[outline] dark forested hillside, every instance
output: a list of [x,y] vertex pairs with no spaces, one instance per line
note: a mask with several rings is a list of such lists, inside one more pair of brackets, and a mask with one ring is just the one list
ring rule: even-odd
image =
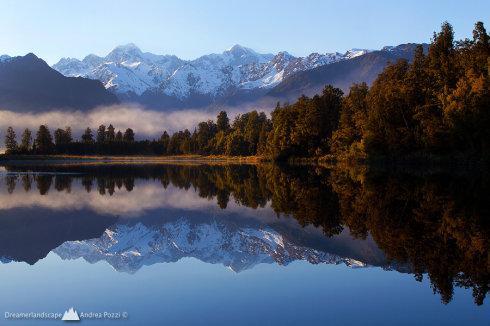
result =
[[106,90],[100,81],[83,78],[66,77],[54,70],[42,60],[33,54],[27,54],[26,56],[20,57],[7,58],[0,61],[0,109],[10,110],[19,112],[36,111],[52,109],[67,109],[87,110],[100,105],[108,105],[117,103],[118,99],[115,95]]
[[358,156],[360,152],[370,157],[386,157],[395,158],[439,156],[451,157],[453,161],[463,157],[477,159],[490,157],[490,83],[489,79],[490,53],[490,37],[487,33],[482,22],[477,22],[471,38],[455,42],[452,26],[448,23],[443,24],[439,33],[435,33],[426,55],[421,47],[417,47],[412,63],[402,60],[390,65],[382,72],[369,89],[365,85],[354,85],[345,99],[340,116],[339,128],[332,136],[333,154],[338,157]]

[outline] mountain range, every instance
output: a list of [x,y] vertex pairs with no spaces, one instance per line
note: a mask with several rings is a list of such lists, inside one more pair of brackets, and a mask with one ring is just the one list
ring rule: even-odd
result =
[[202,56],[194,60],[184,60],[172,55],[157,55],[142,51],[133,44],[118,46],[105,57],[101,57],[91,54],[81,60],[70,58],[63,58],[52,67],[66,76],[75,77],[83,77],[100,80],[107,88],[117,94],[120,99],[139,102],[151,106],[204,106],[225,100],[250,94],[255,94],[252,98],[263,95],[288,77],[297,73],[333,63],[350,59],[367,53],[367,50],[355,49],[342,54],[338,53],[329,53],[325,54],[313,53],[305,57],[295,57],[286,52],[280,52],[276,54],[262,54],[243,46],[236,45],[220,54],[211,54]]
[[205,55],[193,60],[184,60],[172,55],[160,55],[141,51],[134,43],[117,47],[104,57],[91,54],[82,59],[64,58],[51,67],[33,54],[19,57],[0,56],[0,108],[18,111],[42,111],[48,109],[69,109],[88,110],[97,106],[125,102],[138,103],[150,109],[164,110],[221,106],[271,106],[278,101],[293,101],[302,94],[311,95],[318,93],[327,83],[346,91],[353,83],[364,82],[371,83],[388,63],[402,58],[410,60],[417,44],[409,43],[374,51],[363,49],[353,49],[343,53],[313,53],[304,57],[296,57],[284,51],[274,54],[263,54],[246,47],[236,45],[222,53]]

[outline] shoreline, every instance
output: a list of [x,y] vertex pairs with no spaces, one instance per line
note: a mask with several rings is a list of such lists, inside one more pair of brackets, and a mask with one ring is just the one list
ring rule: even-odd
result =
[[443,156],[415,156],[396,159],[384,157],[354,160],[338,160],[331,156],[303,158],[291,158],[286,161],[276,162],[269,160],[262,156],[236,156],[214,155],[171,155],[167,156],[145,155],[66,155],[62,154],[44,155],[12,155],[0,154],[0,166],[13,165],[23,166],[36,165],[96,165],[100,164],[115,165],[156,165],[160,164],[191,165],[237,165],[242,164],[253,165],[273,163],[278,165],[301,166],[319,166],[327,168],[334,168],[349,169],[362,167],[376,173],[387,173],[431,174],[445,172],[455,172],[459,174],[472,173],[486,170],[488,162],[477,160],[472,160],[462,156],[449,157]]

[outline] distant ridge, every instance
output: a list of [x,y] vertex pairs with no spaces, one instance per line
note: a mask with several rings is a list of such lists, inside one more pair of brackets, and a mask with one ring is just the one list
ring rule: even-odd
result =
[[0,109],[21,112],[34,112],[55,109],[89,110],[98,106],[114,104],[119,102],[116,96],[105,89],[100,81],[83,78],[66,77],[50,67],[47,63],[30,52],[26,56],[12,57],[4,56],[0,57]]
[[[366,82],[369,86],[389,63],[393,63],[400,59],[404,59],[411,60],[417,44],[411,43],[401,45],[394,47],[386,47],[379,51],[374,51],[351,59],[322,66],[287,77],[266,95],[275,98],[279,98],[288,101],[292,101],[302,94],[310,96],[319,93],[325,85],[330,84],[347,92],[353,83],[357,83]],[[424,50],[428,51],[428,44],[423,44]]]

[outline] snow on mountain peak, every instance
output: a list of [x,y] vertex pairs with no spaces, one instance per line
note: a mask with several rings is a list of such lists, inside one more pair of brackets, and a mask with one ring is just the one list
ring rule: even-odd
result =
[[106,57],[106,59],[116,62],[123,62],[129,60],[133,60],[141,57],[143,53],[142,52],[135,44],[131,43],[127,44],[118,46],[111,51]]
[[88,55],[81,61],[88,65],[95,66],[103,63],[104,62],[104,58],[98,56],[93,54],[90,54]]
[[313,53],[305,57],[296,57],[284,51],[276,54],[262,54],[241,45],[237,44],[220,54],[209,54],[190,61],[182,60],[175,56],[167,55],[158,55],[142,51],[133,43],[115,47],[106,57],[100,57],[92,54],[87,56],[81,61],[77,59],[64,58],[54,65],[54,69],[67,76],[80,76],[99,80],[109,89],[119,94],[132,94],[140,95],[147,91],[159,93],[180,99],[184,99],[194,94],[201,96],[217,97],[233,89],[238,90],[263,89],[272,88],[289,75],[339,61],[353,58],[365,54],[368,50],[356,49],[349,50],[345,54],[335,53],[320,54]]
[[346,58],[351,59],[356,57],[361,56],[370,52],[371,52],[371,50],[354,48],[353,49],[346,51],[345,56]]
[[236,56],[240,56],[250,53],[255,54],[257,53],[253,50],[249,48],[242,46],[238,44],[235,44],[235,45],[223,52],[226,53],[230,53]]

